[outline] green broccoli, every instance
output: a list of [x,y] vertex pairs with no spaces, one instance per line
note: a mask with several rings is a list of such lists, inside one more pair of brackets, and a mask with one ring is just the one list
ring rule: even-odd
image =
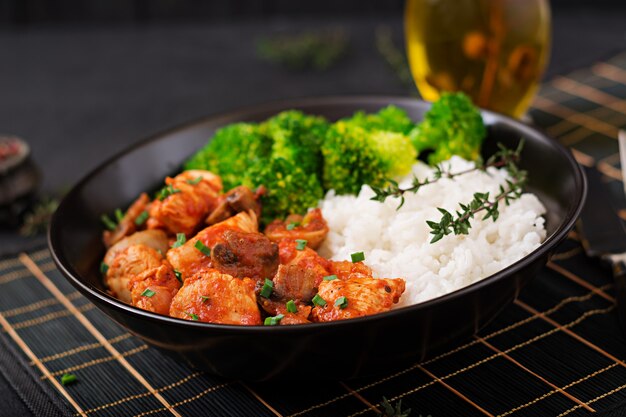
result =
[[323,117],[306,115],[300,111],[291,110],[282,112],[263,123],[262,128],[267,135],[273,140],[272,151],[272,157],[285,159],[300,167],[305,173],[314,174],[321,176],[322,168],[322,158],[320,147],[329,125]]
[[409,134],[412,144],[418,152],[429,150],[433,151],[429,156],[428,160],[430,164],[434,165],[455,155],[471,160],[475,160],[479,157],[481,145],[486,135],[486,129],[479,111],[467,96],[462,93],[443,93],[440,99],[433,103],[432,107],[426,114],[423,121],[414,128]]
[[316,175],[305,173],[302,168],[283,158],[273,158],[266,163],[254,165],[248,169],[242,183],[250,188],[255,188],[263,185],[266,189],[266,193],[261,197],[262,207],[262,223],[267,224],[277,218],[283,218],[287,215],[297,213],[301,214],[306,212],[308,208],[317,206],[318,202],[325,194]]
[[363,184],[367,184],[378,187],[382,186],[391,178],[408,174],[417,156],[416,152],[407,136],[395,132],[375,130],[369,131],[349,120],[342,120],[332,125],[328,131],[322,147],[322,153],[324,157],[324,165],[323,180],[325,189],[334,189],[337,194],[357,194]]
[[200,150],[184,164],[184,169],[202,169],[211,171],[221,176],[225,191],[241,184],[241,179],[249,167],[269,159],[273,142],[263,134],[257,124],[247,123],[235,123],[217,130],[213,137],[205,147]]
[[367,130],[381,130],[408,134],[415,125],[404,110],[390,104],[389,106],[382,108],[378,113],[368,114],[362,111],[356,112],[351,118],[343,119],[345,121],[361,127]]

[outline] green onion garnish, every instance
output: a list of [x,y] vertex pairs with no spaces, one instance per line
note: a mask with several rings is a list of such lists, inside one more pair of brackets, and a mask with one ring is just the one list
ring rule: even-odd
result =
[[155,291],[151,290],[148,288],[146,288],[141,294],[141,296],[149,297],[149,298],[155,295],[156,293]]
[[296,249],[301,251],[304,250],[307,244],[307,240],[301,239],[297,239],[295,240],[296,244]]
[[182,275],[181,272],[175,269],[174,268],[174,272],[175,276],[177,279],[181,284],[183,283],[182,279]]
[[199,319],[199,318],[196,314],[187,312],[185,313],[194,321],[198,321]]
[[259,294],[261,296],[265,298],[269,298],[273,290],[274,286],[274,284],[272,280],[266,278],[264,282],[264,284]]
[[124,218],[124,214],[121,209],[117,208],[114,212],[115,217],[118,223]]
[[72,383],[76,381],[78,379],[77,378],[74,374],[68,373],[66,373],[62,375],[61,380],[62,385],[64,385],[64,386]]
[[323,307],[327,305],[327,302],[318,294],[316,294],[313,298],[312,300],[313,304],[317,305],[318,306]]
[[290,231],[292,230],[300,224],[296,222],[291,222],[286,226],[286,230]]
[[145,210],[140,214],[139,214],[135,220],[135,224],[138,226],[139,226],[143,225],[146,221],[148,219],[149,215],[148,211],[145,211]]
[[186,183],[192,185],[197,185],[203,178],[200,176],[194,179],[186,180]]
[[100,271],[104,276],[108,271],[109,267],[106,263],[102,262],[101,261],[100,267]]
[[286,304],[286,308],[287,312],[292,313],[297,313],[298,310],[294,300],[289,300]]
[[358,252],[351,254],[351,259],[353,263],[364,261],[365,257],[364,253],[362,252]]
[[201,296],[202,302],[203,303],[207,303],[209,301],[209,297],[207,296]]
[[328,281],[336,280],[338,278],[337,275],[327,275],[329,276],[325,276],[324,275],[323,280]]
[[111,231],[116,229],[117,225],[114,221],[113,221],[105,214],[101,216],[101,220],[104,225],[105,225],[107,229],[111,230]]
[[161,201],[162,201],[169,196],[180,192],[180,190],[179,189],[175,189],[172,185],[168,185],[163,188],[157,192],[156,197],[157,198]]
[[[183,233],[177,233],[176,236],[176,242],[173,243],[171,247],[173,248],[177,248],[181,246],[186,243],[186,235]],[[203,242],[197,241],[201,243]]]
[[264,321],[264,325],[269,326],[273,326],[278,325],[282,318],[284,318],[284,316],[283,314],[279,314],[273,317],[267,317]]
[[205,245],[204,244],[202,241],[198,240],[194,245],[194,247],[204,254],[206,256],[210,257],[211,255],[211,249]]
[[348,301],[346,297],[344,296],[340,296],[342,297],[337,298],[334,304],[336,306],[340,307],[340,309],[345,309],[348,305]]

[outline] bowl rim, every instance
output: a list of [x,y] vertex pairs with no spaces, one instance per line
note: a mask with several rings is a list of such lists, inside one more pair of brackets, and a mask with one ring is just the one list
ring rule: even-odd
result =
[[47,243],[53,260],[60,272],[81,292],[97,299],[122,313],[140,316],[151,321],[164,322],[173,325],[223,332],[244,332],[254,334],[261,332],[288,333],[297,333],[354,325],[406,316],[437,304],[449,302],[473,292],[478,291],[494,282],[516,273],[548,253],[565,238],[567,234],[574,226],[584,205],[587,193],[587,182],[582,169],[569,150],[541,130],[502,114],[480,108],[482,116],[490,119],[503,121],[520,131],[522,135],[532,134],[555,149],[569,164],[574,175],[576,193],[573,197],[573,202],[560,226],[542,242],[540,246],[524,257],[499,271],[471,284],[450,292],[422,302],[397,308],[373,315],[338,321],[285,326],[271,326],[257,325],[251,326],[210,323],[186,320],[153,313],[125,303],[103,291],[92,287],[81,280],[80,276],[63,257],[60,243],[59,228],[59,217],[68,201],[95,177],[112,163],[126,155],[164,137],[210,122],[217,125],[245,119],[249,115],[268,112],[277,112],[291,108],[326,105],[377,105],[384,106],[392,104],[400,106],[431,105],[427,101],[411,97],[387,95],[333,95],[273,100],[254,105],[250,105],[201,117],[155,133],[116,153],[99,164],[76,183],[61,201],[51,220],[47,235]]

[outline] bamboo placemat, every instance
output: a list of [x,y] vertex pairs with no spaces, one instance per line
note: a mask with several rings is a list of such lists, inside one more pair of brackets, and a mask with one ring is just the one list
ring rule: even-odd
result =
[[[384,395],[393,405],[399,401],[416,416],[575,416],[612,409],[626,401],[626,341],[617,324],[611,276],[598,262],[585,257],[576,234],[572,233],[545,269],[497,319],[470,340],[465,340],[449,350],[427,361],[372,378],[312,385],[254,384],[224,380],[196,370],[167,356],[117,326],[76,291],[55,268],[47,248],[0,260],[0,325],[6,338],[22,353],[44,384],[56,391],[76,415],[103,416],[340,416],[377,415]],[[545,83],[530,113],[534,122],[571,149],[580,163],[598,168],[613,191],[614,202],[622,218],[626,219],[626,202],[624,198],[616,139],[618,128],[626,127],[626,53]],[[78,382],[63,387],[59,378],[65,373],[75,373]]]

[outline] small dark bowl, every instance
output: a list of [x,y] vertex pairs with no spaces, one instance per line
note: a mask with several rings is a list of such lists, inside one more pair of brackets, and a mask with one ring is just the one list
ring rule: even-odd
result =
[[420,360],[462,338],[472,335],[491,320],[518,295],[521,289],[546,263],[558,244],[572,228],[581,209],[586,192],[586,183],[581,169],[566,149],[535,129],[507,117],[484,111],[483,116],[488,128],[488,138],[484,146],[484,155],[494,153],[497,141],[513,148],[521,137],[526,140],[521,166],[531,175],[528,189],[536,194],[547,208],[546,221],[548,237],[538,249],[509,267],[470,286],[420,304],[373,316],[337,322],[295,326],[251,327],[191,322],[150,313],[120,302],[107,293],[98,270],[104,251],[101,235],[100,215],[128,205],[143,191],[155,189],[165,177],[180,170],[182,162],[203,145],[218,127],[237,121],[260,121],[285,109],[298,109],[333,120],[350,115],[357,110],[373,112],[388,104],[394,104],[405,109],[414,121],[419,121],[431,105],[414,99],[393,97],[333,97],[278,102],[212,117],[159,134],[111,158],[88,175],[69,192],[53,217],[49,233],[49,244],[55,263],[73,285],[107,315],[149,344],[180,355],[195,366],[225,377],[253,380],[313,378],[324,379],[344,379],[387,370]]

